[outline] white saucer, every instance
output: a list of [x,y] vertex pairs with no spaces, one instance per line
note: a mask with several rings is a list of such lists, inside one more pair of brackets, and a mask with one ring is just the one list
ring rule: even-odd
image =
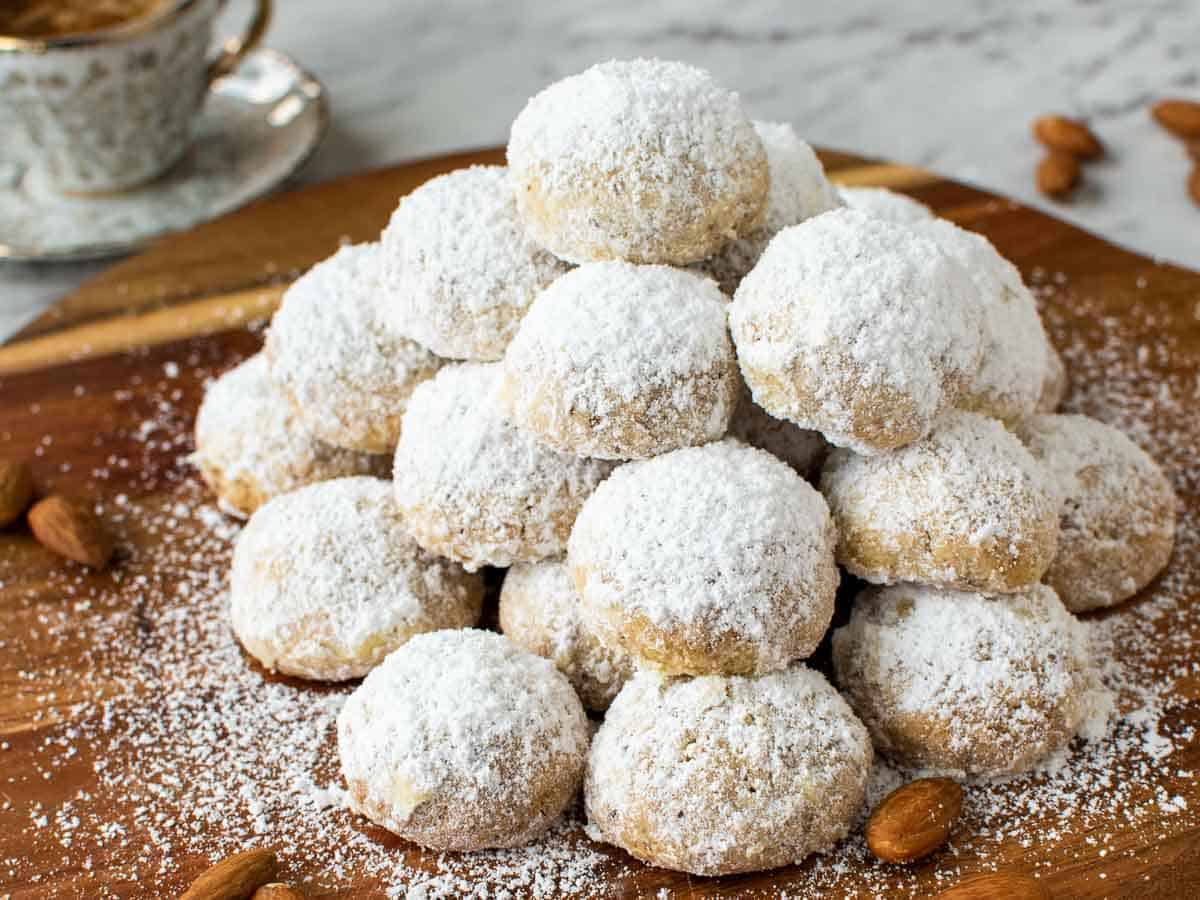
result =
[[196,141],[187,158],[152,184],[117,194],[91,197],[62,195],[35,170],[0,155],[0,261],[87,260],[127,253],[165,234],[193,226],[233,210],[268,192],[297,170],[310,156],[327,128],[328,112],[324,89],[315,78],[282,53],[263,49],[251,53],[235,72],[216,82],[196,123]]

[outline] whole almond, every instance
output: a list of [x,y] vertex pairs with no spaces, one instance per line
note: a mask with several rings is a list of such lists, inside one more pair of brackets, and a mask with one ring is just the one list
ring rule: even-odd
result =
[[905,863],[925,857],[945,843],[962,808],[962,790],[958,783],[948,778],[924,778],[912,781],[889,794],[875,809],[870,816],[865,830],[868,847],[880,859],[886,862]]
[[1200,162],[1200,138],[1194,138],[1185,142],[1185,149],[1191,159],[1197,162]]
[[1037,187],[1043,193],[1054,198],[1063,198],[1072,191],[1080,178],[1080,166],[1075,156],[1064,152],[1050,151],[1038,166],[1035,175]]
[[1097,137],[1083,121],[1057,115],[1041,116],[1034,121],[1032,130],[1036,139],[1048,149],[1069,154],[1080,159],[1095,159],[1101,157],[1104,152],[1103,146]]
[[1200,138],[1200,102],[1181,99],[1164,99],[1155,104],[1151,109],[1152,116],[1162,127],[1177,137],[1185,139]]
[[23,462],[0,460],[0,528],[5,527],[18,519],[28,507],[33,497],[34,489],[32,473],[28,465]]
[[264,885],[256,890],[252,896],[252,900],[306,900],[305,895],[297,888],[288,884],[276,882]]
[[1050,893],[1040,882],[1026,876],[998,873],[993,873],[972,877],[945,891],[936,895],[935,900],[1050,900]]
[[276,874],[278,865],[276,855],[272,850],[260,848],[246,851],[228,857],[209,868],[197,878],[178,900],[249,900],[258,888],[271,881]]
[[27,518],[32,532],[38,541],[57,554],[97,569],[103,568],[110,560],[114,551],[114,542],[100,521],[90,509],[60,495],[53,495],[37,502],[29,510]]
[[1200,162],[1198,162],[1191,173],[1188,180],[1188,191],[1194,203],[1200,206]]

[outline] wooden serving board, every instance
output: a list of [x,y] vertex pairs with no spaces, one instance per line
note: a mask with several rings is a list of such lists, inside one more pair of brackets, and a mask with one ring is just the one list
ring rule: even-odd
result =
[[[286,281],[345,241],[374,239],[401,195],[433,175],[467,164],[502,162],[502,151],[492,150],[418,162],[277,196],[162,243],[92,280],[0,348],[0,457],[29,459],[41,490],[93,498],[121,536],[121,552],[113,570],[96,575],[50,556],[19,525],[0,532],[0,898],[174,896],[217,855],[264,842],[280,848],[287,880],[304,881],[312,897],[404,897],[397,883],[423,874],[452,897],[470,880],[523,895],[706,896],[928,896],[978,871],[1034,873],[1055,897],[1200,897],[1200,750],[1187,737],[1200,722],[1200,680],[1194,667],[1200,619],[1196,531],[1200,515],[1200,424],[1200,275],[1134,255],[1042,213],[918,170],[826,151],[822,157],[835,180],[903,189],[960,224],[986,233],[1038,289],[1054,341],[1065,351],[1074,384],[1069,406],[1120,424],[1164,463],[1183,501],[1180,541],[1167,576],[1142,597],[1109,615],[1119,654],[1141,673],[1135,705],[1157,690],[1159,717],[1149,725],[1167,744],[1149,763],[1123,761],[1120,753],[1143,754],[1146,736],[1116,750],[1114,773],[1088,768],[1087,785],[1064,785],[1062,770],[1035,777],[1047,793],[1026,787],[1009,792],[1033,799],[1018,813],[997,799],[1007,788],[968,788],[967,816],[950,849],[906,870],[872,863],[853,839],[834,857],[775,872],[729,879],[699,879],[648,868],[611,849],[589,855],[584,878],[562,854],[587,843],[575,832],[556,839],[541,870],[525,857],[484,856],[472,861],[437,860],[333,808],[297,812],[278,803],[279,791],[254,799],[253,778],[269,780],[311,752],[312,785],[334,784],[326,701],[345,691],[271,678],[241,658],[218,613],[231,527],[216,515],[185,458],[203,381],[253,352]],[[266,756],[234,774],[229,759],[242,761],[258,739]],[[201,728],[211,710],[232,709],[211,734]],[[295,737],[318,720],[316,748]]]

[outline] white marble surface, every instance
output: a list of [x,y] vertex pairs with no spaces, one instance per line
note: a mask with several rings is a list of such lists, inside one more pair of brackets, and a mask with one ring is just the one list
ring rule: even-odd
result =
[[[326,142],[300,179],[311,182],[410,158],[505,141],[509,123],[528,96],[549,81],[613,56],[650,55],[684,59],[709,68],[741,93],[753,117],[793,121],[811,142],[919,165],[1043,206],[1122,245],[1200,269],[1200,210],[1186,198],[1187,162],[1180,146],[1151,123],[1146,106],[1162,94],[1200,97],[1200,4],[1193,0],[1022,0],[962,0],[953,4],[928,0],[794,0],[624,0],[599,4],[582,0],[475,0],[337,0],[284,0],[266,43],[292,54],[325,82],[333,97],[334,121]],[[1111,151],[1109,160],[1087,170],[1087,184],[1068,206],[1045,203],[1033,190],[1031,173],[1039,155],[1027,131],[1032,117],[1052,110],[1088,117]],[[96,267],[7,267],[0,267],[0,338],[91,273]],[[232,0],[227,18],[232,23],[245,0]]]

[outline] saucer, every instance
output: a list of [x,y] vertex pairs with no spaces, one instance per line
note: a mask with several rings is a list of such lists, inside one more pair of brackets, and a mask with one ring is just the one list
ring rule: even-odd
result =
[[195,124],[195,142],[185,159],[151,184],[109,195],[75,196],[62,194],[38,171],[0,155],[0,261],[88,260],[128,253],[159,237],[225,214],[268,192],[292,174],[309,158],[327,128],[328,112],[325,92],[318,80],[281,52],[261,49],[249,54],[236,71],[216,81]]

